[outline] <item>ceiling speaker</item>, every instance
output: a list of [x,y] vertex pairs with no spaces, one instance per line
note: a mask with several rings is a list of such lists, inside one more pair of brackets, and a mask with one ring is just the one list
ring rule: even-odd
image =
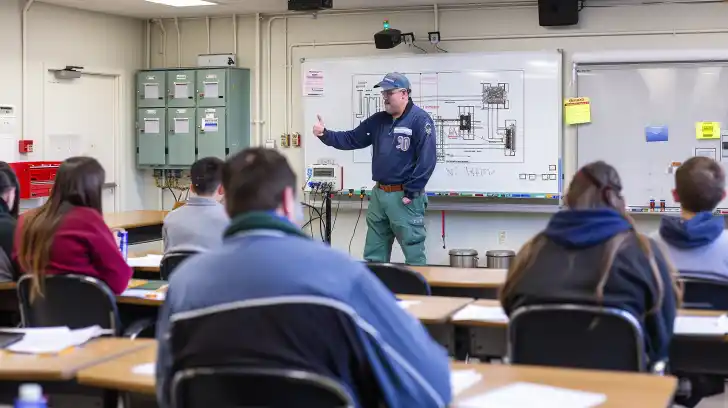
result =
[[578,24],[579,18],[578,4],[580,0],[538,0],[539,16],[539,20],[540,26],[548,27],[549,26],[566,26]]

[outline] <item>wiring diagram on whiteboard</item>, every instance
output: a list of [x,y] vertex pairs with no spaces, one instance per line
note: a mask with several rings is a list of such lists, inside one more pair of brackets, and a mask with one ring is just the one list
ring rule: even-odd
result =
[[[523,107],[523,71],[469,71],[459,72],[404,73],[411,81],[413,102],[431,114],[436,127],[437,163],[520,163],[524,162]],[[373,87],[381,78],[383,74],[357,74],[352,77],[353,127],[357,126],[367,118],[383,109],[383,102],[379,89]],[[354,162],[371,162],[371,148],[354,151]]]

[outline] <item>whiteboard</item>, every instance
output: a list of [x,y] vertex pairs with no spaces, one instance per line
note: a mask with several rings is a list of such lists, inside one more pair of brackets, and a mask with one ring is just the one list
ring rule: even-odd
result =
[[[722,141],[728,142],[728,98],[728,62],[652,62],[621,64],[582,64],[576,66],[577,87],[579,96],[591,98],[591,124],[579,125],[577,133],[577,155],[579,167],[596,160],[603,160],[615,167],[621,176],[623,191],[628,207],[634,210],[650,209],[650,200],[655,200],[655,207],[659,209],[661,200],[665,201],[666,209],[678,211],[680,205],[673,200],[671,191],[674,187],[674,172],[679,164],[693,156],[702,155],[720,161],[725,169],[728,161],[728,150],[722,150]],[[697,140],[696,122],[720,122],[723,135],[716,139]],[[728,209],[728,200],[723,200],[718,207]]]
[[[305,165],[323,162],[339,164],[343,169],[343,184],[345,189],[371,189],[374,185],[371,169],[371,147],[354,151],[340,151],[322,144],[311,132],[318,113],[323,117],[327,130],[351,130],[369,116],[384,109],[379,89],[372,88],[389,72],[403,72],[411,82],[413,102],[431,115],[435,124],[437,144],[437,165],[425,189],[431,195],[453,195],[519,198],[558,198],[561,186],[561,53],[555,52],[450,54],[306,60],[302,65],[302,74],[305,134]],[[512,136],[512,143],[506,144],[506,131]],[[471,126],[461,126],[463,116]]]

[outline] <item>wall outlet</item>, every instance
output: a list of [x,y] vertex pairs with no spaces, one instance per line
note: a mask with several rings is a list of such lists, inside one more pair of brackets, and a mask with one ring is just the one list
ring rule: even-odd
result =
[[506,241],[506,231],[499,231],[498,234],[498,244],[501,245],[505,245]]

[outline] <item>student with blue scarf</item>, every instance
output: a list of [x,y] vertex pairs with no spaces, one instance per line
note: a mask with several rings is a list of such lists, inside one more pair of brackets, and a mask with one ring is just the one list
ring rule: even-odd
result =
[[523,245],[510,268],[507,280],[500,294],[502,306],[508,315],[519,307],[540,304],[566,303],[615,307],[629,312],[641,322],[645,336],[645,350],[651,363],[667,358],[680,291],[675,282],[675,271],[654,242],[636,231],[632,220],[625,212],[625,202],[621,194],[622,186],[617,170],[600,160],[585,166],[574,176],[564,200],[568,208],[553,215],[545,230]]
[[676,171],[673,199],[681,205],[681,213],[679,217],[663,217],[659,231],[655,237],[656,241],[664,243],[670,258],[681,274],[690,275],[728,281],[728,235],[725,231],[725,222],[723,216],[714,216],[713,211],[726,196],[725,185],[725,175],[721,165],[711,158],[703,157],[693,157],[682,164]]

